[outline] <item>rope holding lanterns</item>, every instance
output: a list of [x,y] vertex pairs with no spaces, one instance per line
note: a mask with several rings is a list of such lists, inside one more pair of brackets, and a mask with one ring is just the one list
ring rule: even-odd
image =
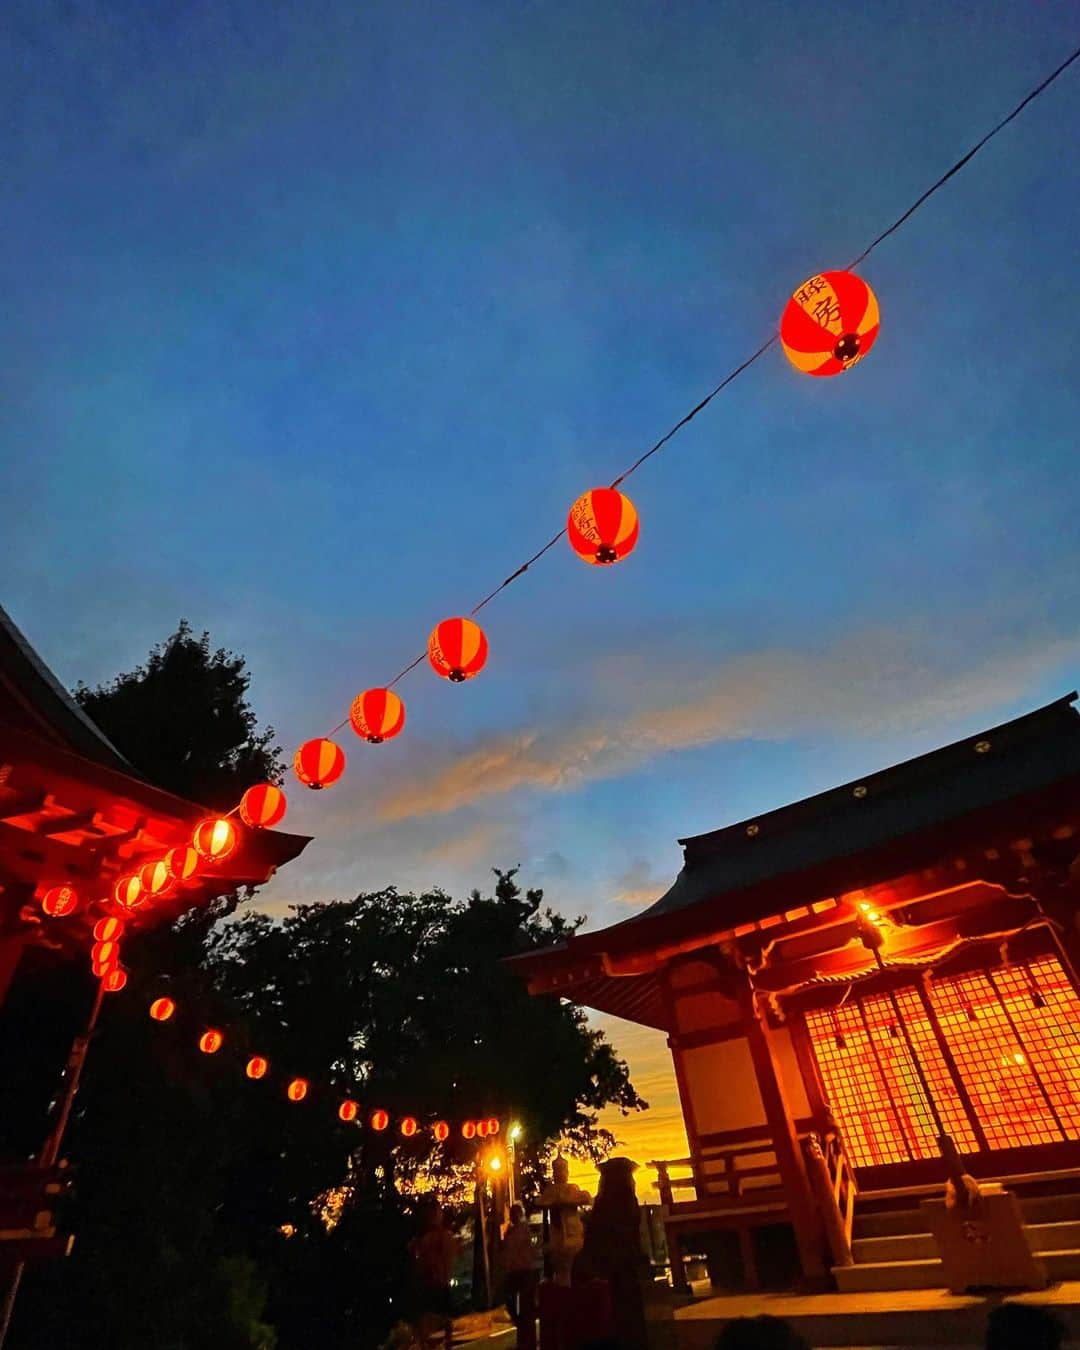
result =
[[295,774],[301,783],[315,791],[334,784],[341,776],[345,767],[345,755],[337,744],[327,738],[316,738],[303,743],[295,753],[293,765]]
[[867,283],[850,271],[828,271],[810,278],[794,292],[783,312],[780,325],[780,338],[786,357],[796,369],[814,376],[832,376],[848,370],[869,352],[879,332],[880,316],[876,297]]
[[567,537],[576,554],[588,564],[608,565],[624,559],[637,545],[639,534],[639,522],[636,508],[626,495],[614,488],[600,486],[585,493],[571,505],[567,522]]
[[458,617],[441,621],[430,635],[428,645],[429,662],[437,674],[456,684],[474,677],[485,665],[488,654],[487,638],[479,625],[469,618]]
[[356,697],[351,706],[349,719],[356,734],[371,744],[379,744],[398,735],[405,725],[405,706],[400,697],[393,691],[387,688],[374,688],[363,691]]
[[280,822],[286,814],[287,802],[284,792],[273,783],[262,783],[247,789],[240,800],[239,813],[244,824],[252,828],[266,829],[271,828]]

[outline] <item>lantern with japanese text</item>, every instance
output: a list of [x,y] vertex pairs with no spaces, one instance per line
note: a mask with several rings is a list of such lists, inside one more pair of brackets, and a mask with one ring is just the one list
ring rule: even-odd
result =
[[117,941],[122,936],[124,929],[124,922],[118,918],[109,916],[99,919],[94,925],[92,932],[95,942]]
[[441,1143],[448,1140],[450,1132],[450,1128],[448,1123],[444,1121],[436,1121],[431,1130],[436,1141]]
[[309,1084],[307,1080],[302,1078],[295,1078],[288,1083],[287,1092],[288,1099],[293,1102],[300,1102],[305,1098],[308,1092]]
[[161,1022],[169,1020],[173,1017],[177,1006],[172,998],[165,996],[156,999],[150,1004],[149,1015],[153,1020]]
[[151,898],[163,898],[174,884],[165,859],[160,859],[143,865],[140,871],[139,878],[144,894]]
[[845,371],[867,354],[878,335],[880,319],[876,297],[866,282],[850,271],[830,271],[811,277],[794,292],[783,313],[780,326],[780,338],[785,354],[796,369],[815,376],[831,376]]
[[119,879],[114,886],[113,897],[116,903],[124,909],[131,910],[144,906],[147,902],[139,876],[135,874],[129,874]]
[[165,856],[164,862],[172,882],[179,884],[190,880],[196,875],[200,859],[199,855],[194,848],[186,845],[171,849]]
[[390,1121],[389,1113],[382,1108],[373,1110],[369,1118],[369,1122],[371,1129],[377,1132],[382,1132],[387,1129]]
[[263,1078],[267,1074],[269,1067],[269,1062],[265,1057],[257,1055],[250,1058],[247,1063],[245,1069],[246,1076],[252,1080],[258,1080]]
[[274,784],[262,783],[247,789],[240,802],[239,813],[244,823],[253,828],[271,828],[282,820],[285,816],[287,804],[284,792]]
[[613,488],[600,487],[587,492],[577,499],[570,508],[567,524],[567,537],[576,554],[587,563],[602,565],[614,563],[626,557],[638,543],[639,523],[635,507],[627,496]]
[[354,1100],[350,1099],[346,1099],[339,1104],[338,1113],[339,1119],[346,1123],[351,1123],[356,1120],[359,1112],[359,1104]]
[[128,982],[128,974],[122,966],[114,966],[101,978],[101,988],[108,993],[121,992]]
[[60,885],[48,889],[42,897],[41,902],[41,908],[48,917],[59,918],[66,917],[75,912],[78,906],[78,894],[72,886]]
[[462,682],[476,675],[484,666],[488,653],[487,639],[481,628],[472,619],[459,617],[442,621],[431,633],[428,644],[429,662],[437,674],[453,682]]
[[418,1128],[418,1122],[414,1117],[406,1116],[400,1122],[399,1129],[402,1136],[406,1138],[410,1138],[416,1135]]
[[192,845],[201,858],[214,863],[222,861],[232,854],[237,844],[237,831],[235,825],[226,816],[207,817],[197,825],[192,835]]
[[199,1050],[205,1054],[213,1054],[219,1051],[224,1041],[223,1033],[216,1029],[209,1029],[201,1035],[198,1044]]
[[325,738],[318,738],[307,741],[299,747],[294,756],[294,771],[300,782],[313,789],[321,789],[334,783],[341,777],[345,767],[345,754],[335,742]]
[[362,691],[351,704],[350,721],[355,733],[372,744],[379,744],[398,735],[405,725],[405,707],[399,696],[392,689],[376,688]]

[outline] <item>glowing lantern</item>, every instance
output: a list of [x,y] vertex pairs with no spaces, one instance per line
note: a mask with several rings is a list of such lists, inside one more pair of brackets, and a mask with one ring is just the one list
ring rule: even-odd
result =
[[437,1142],[444,1142],[449,1138],[450,1128],[447,1122],[443,1121],[437,1121],[433,1127],[433,1135]]
[[341,1121],[348,1123],[354,1122],[357,1118],[359,1111],[359,1105],[356,1101],[349,1099],[345,1099],[340,1105],[338,1109],[338,1115]]
[[390,689],[377,688],[364,691],[357,696],[350,709],[350,722],[356,734],[374,745],[399,735],[405,724],[405,707],[399,696]]
[[169,851],[166,855],[164,861],[171,880],[175,883],[181,883],[189,880],[196,875],[199,863],[199,855],[194,848],[187,846],[180,846]]
[[471,1140],[476,1137],[477,1129],[476,1122],[472,1121],[465,1121],[462,1126],[462,1137],[467,1140]]
[[198,1049],[205,1054],[213,1054],[219,1051],[224,1041],[223,1033],[215,1029],[209,1029],[203,1033],[198,1042]]
[[92,973],[96,978],[101,979],[119,965],[119,955],[117,954],[110,959],[99,962],[95,961],[91,962],[91,969]]
[[140,870],[139,877],[142,888],[145,894],[150,897],[159,898],[167,892],[172,884],[172,878],[164,858],[147,864]]
[[237,841],[237,832],[232,822],[227,817],[210,817],[200,822],[196,827],[192,837],[192,843],[195,850],[204,860],[220,863],[234,851]]
[[112,993],[121,991],[126,985],[128,981],[128,974],[121,966],[116,966],[108,971],[102,978],[101,984],[105,992]]
[[307,1080],[300,1078],[295,1078],[289,1084],[287,1090],[288,1099],[293,1102],[297,1102],[301,1101],[306,1097],[309,1085]]
[[488,653],[487,639],[479,626],[469,618],[453,618],[442,621],[431,633],[428,644],[429,662],[437,674],[454,682],[461,682],[476,675],[485,664]]
[[406,1116],[401,1120],[399,1128],[402,1136],[408,1138],[414,1137],[418,1129],[418,1123],[414,1117]]
[[253,1056],[247,1063],[245,1070],[246,1075],[249,1079],[256,1080],[262,1079],[267,1074],[269,1067],[269,1062],[265,1057],[259,1056]]
[[91,960],[93,965],[107,968],[115,964],[119,959],[119,944],[114,941],[102,941],[94,944],[91,949]]
[[123,935],[124,924],[118,917],[105,917],[97,921],[92,929],[95,942],[109,942],[116,941]]
[[65,885],[49,888],[41,898],[41,907],[46,916],[59,918],[66,917],[75,911],[78,905],[78,895],[74,888]]
[[369,1121],[370,1126],[374,1131],[379,1132],[385,1131],[388,1127],[390,1118],[388,1112],[382,1109],[376,1109],[371,1114]]
[[604,565],[620,561],[630,553],[638,542],[639,524],[637,512],[629,498],[615,489],[602,487],[587,492],[577,499],[570,508],[567,524],[567,537],[574,551],[587,563]]
[[171,1019],[175,1012],[176,1006],[174,1000],[169,997],[160,997],[152,1002],[149,1009],[149,1015],[154,1020],[162,1022]]
[[255,828],[270,828],[279,823],[285,816],[287,803],[284,792],[273,784],[265,783],[251,787],[244,793],[239,806],[239,814],[246,825]]
[[487,1125],[487,1133],[489,1137],[494,1137],[500,1132],[500,1121],[496,1118],[489,1118],[486,1123]]
[[325,738],[308,740],[297,750],[294,759],[294,771],[301,782],[312,789],[321,789],[334,783],[341,777],[345,767],[345,754],[335,742]]
[[113,897],[116,903],[124,909],[132,910],[146,904],[141,881],[138,875],[130,874],[119,879],[114,888]]
[[878,305],[872,290],[862,279],[850,272],[831,271],[809,278],[792,296],[783,313],[780,326],[780,338],[786,356],[797,369],[814,376],[831,376],[846,370],[868,353],[878,335],[880,320]]

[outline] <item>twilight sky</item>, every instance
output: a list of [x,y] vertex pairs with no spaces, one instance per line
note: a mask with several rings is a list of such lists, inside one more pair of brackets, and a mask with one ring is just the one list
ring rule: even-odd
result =
[[[183,617],[249,658],[254,704],[288,748],[335,725],[357,689],[382,683],[420,651],[435,620],[466,610],[557,528],[577,493],[608,480],[771,332],[789,292],[812,272],[842,266],[1076,44],[1075,9],[1049,3],[670,3],[356,4],[348,0],[220,0],[186,5],[9,0],[0,37],[0,599],[62,679],[95,681],[132,666]],[[1080,474],[1077,469],[1080,71],[1075,67],[865,264],[883,326],[870,357],[843,378],[813,381],[771,352],[627,485],[643,519],[638,551],[617,569],[588,569],[561,547],[484,612],[492,659],[479,679],[455,688],[420,667],[401,686],[410,722],[400,742],[371,748],[342,733],[350,770],[332,793],[292,793],[288,826],[318,837],[262,896],[269,907],[381,885],[485,885],[488,866],[517,863],[557,906],[609,924],[664,890],[680,864],[675,837],[720,826],[973,731],[1073,688],[1080,670]],[[662,1150],[655,1122],[673,1119],[669,1084],[656,1045],[615,1031],[662,1113],[625,1136],[641,1158]]]

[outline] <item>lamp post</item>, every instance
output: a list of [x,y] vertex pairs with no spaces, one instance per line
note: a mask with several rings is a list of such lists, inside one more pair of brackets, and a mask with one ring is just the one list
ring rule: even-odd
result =
[[522,1124],[513,1121],[508,1130],[508,1191],[509,1201],[511,1205],[516,1202],[520,1187],[520,1176],[518,1170],[517,1145],[523,1134]]

